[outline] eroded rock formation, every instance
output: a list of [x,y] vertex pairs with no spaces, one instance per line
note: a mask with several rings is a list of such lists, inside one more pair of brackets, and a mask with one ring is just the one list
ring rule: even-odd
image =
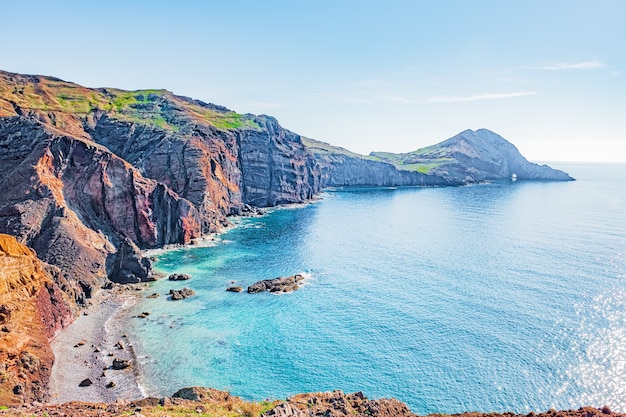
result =
[[304,280],[304,276],[301,274],[296,274],[292,276],[280,277],[258,281],[247,288],[247,293],[257,293],[267,291],[274,293],[280,293],[289,292],[297,290]]
[[47,387],[54,358],[49,343],[56,333],[71,322],[74,316],[71,307],[72,303],[54,281],[53,274],[58,273],[58,269],[43,264],[36,256],[33,250],[21,244],[12,236],[0,234],[0,404],[7,405],[33,401],[47,401]]
[[90,297],[108,279],[122,284],[153,279],[150,262],[142,257],[140,250],[172,244],[186,244],[205,233],[217,231],[228,223],[227,216],[253,211],[258,207],[305,201],[320,191],[318,166],[297,135],[284,129],[272,117],[237,114],[223,107],[173,95],[165,90],[124,91],[113,89],[89,89],[51,77],[20,75],[0,71],[0,186],[5,191],[0,197],[0,232],[9,233],[36,250],[43,260],[61,268],[68,289],[79,303]]

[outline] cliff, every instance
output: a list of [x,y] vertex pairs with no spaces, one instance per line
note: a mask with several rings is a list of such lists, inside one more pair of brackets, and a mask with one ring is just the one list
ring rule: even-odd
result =
[[308,138],[303,138],[303,142],[314,155],[321,168],[321,183],[323,187],[344,186],[439,186],[462,185],[463,181],[453,178],[427,174],[420,172],[399,169],[390,162],[382,161],[376,157],[360,155],[339,147],[333,146],[323,142]]
[[514,173],[519,180],[538,180],[567,181],[574,180],[569,175],[561,171],[528,162],[511,143],[500,136],[486,129],[475,131],[467,130],[441,143],[409,153],[399,154],[383,152],[373,152],[368,156],[356,154],[345,149],[312,139],[303,138],[304,143],[314,155],[321,168],[321,182],[323,186],[436,186],[459,185],[495,180],[510,179]]
[[396,154],[380,152],[374,152],[369,155],[393,164],[402,170],[421,170],[445,178],[461,180],[466,183],[472,183],[493,180],[510,179],[514,173],[519,180],[530,180],[571,181],[572,177],[562,171],[528,162],[519,152],[515,146],[497,134],[486,129],[480,129],[476,131],[466,130],[438,144],[417,150],[413,152],[401,154]]
[[91,89],[50,77],[15,74],[0,71],[0,184],[4,192],[0,197],[0,232],[11,234],[37,251],[42,260],[60,267],[67,282],[66,290],[81,304],[108,279],[117,282],[136,282],[153,279],[150,262],[142,258],[139,250],[171,244],[186,244],[205,233],[216,231],[227,224],[227,216],[244,212],[252,206],[261,207],[305,201],[320,191],[318,166],[297,135],[284,129],[271,117],[238,114],[222,107],[175,95],[165,90],[126,91],[114,89]]
[[33,401],[45,401],[47,397],[47,386],[54,358],[49,343],[57,331],[68,325],[73,319],[71,303],[55,282],[54,274],[58,274],[58,269],[46,265],[38,260],[33,250],[19,243],[11,236],[0,234],[0,404],[7,405]]

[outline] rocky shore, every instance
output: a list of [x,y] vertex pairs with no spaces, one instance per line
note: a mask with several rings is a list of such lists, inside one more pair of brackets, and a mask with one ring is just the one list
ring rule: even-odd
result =
[[[158,398],[151,397],[133,401],[119,400],[113,403],[91,402],[71,402],[62,404],[32,405],[0,410],[0,416],[20,416],[63,417],[67,416],[106,417],[129,415],[148,417],[203,416],[258,417],[406,417],[417,417],[405,404],[395,399],[386,399],[370,400],[360,392],[348,394],[339,391],[299,394],[284,400],[249,402],[225,392],[209,388],[189,387],[179,390],[170,397]],[[626,414],[612,412],[609,408],[584,407],[577,410],[556,411],[552,410],[540,413],[517,414],[513,413],[485,413],[471,412],[460,414],[433,414],[428,416],[475,417],[622,417]]]
[[[50,377],[49,388],[50,402],[56,404],[72,401],[111,402],[119,400],[136,400],[144,397],[137,381],[138,370],[134,365],[136,361],[134,356],[132,335],[128,330],[128,311],[136,302],[140,294],[141,287],[135,286],[115,286],[111,289],[102,291],[93,301],[90,307],[52,341],[51,345],[55,358]],[[124,369],[115,369],[114,361],[125,361],[130,365]]]

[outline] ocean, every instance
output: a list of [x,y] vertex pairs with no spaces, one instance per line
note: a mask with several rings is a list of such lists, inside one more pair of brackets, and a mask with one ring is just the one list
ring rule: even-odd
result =
[[[145,292],[162,294],[158,299],[142,299],[131,313],[151,312],[147,319],[127,318],[136,339],[134,346],[140,364],[141,382],[147,395],[170,395],[182,386],[199,385],[223,389],[247,399],[281,399],[300,392],[336,390],[361,391],[370,398],[395,397],[407,403],[414,413],[481,411],[535,411],[609,405],[614,411],[626,411],[626,164],[551,164],[575,176],[577,182],[502,182],[449,188],[361,188],[328,190],[318,202],[295,208],[276,209],[261,217],[237,219],[235,227],[204,245],[159,253],[156,268],[165,273],[190,273],[194,278],[185,282],[157,281]],[[282,295],[225,292],[229,285],[249,286],[256,281],[303,272],[307,281],[298,291]],[[169,289],[187,286],[197,295],[181,301],[167,301]]]

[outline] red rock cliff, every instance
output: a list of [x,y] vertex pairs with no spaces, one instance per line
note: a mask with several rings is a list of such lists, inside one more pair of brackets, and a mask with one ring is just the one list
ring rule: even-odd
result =
[[38,259],[33,250],[19,243],[11,236],[0,234],[0,404],[20,404],[24,402],[47,400],[47,386],[53,362],[53,356],[49,342],[56,332],[70,323],[74,319],[68,298],[59,288],[48,271],[52,270]]

